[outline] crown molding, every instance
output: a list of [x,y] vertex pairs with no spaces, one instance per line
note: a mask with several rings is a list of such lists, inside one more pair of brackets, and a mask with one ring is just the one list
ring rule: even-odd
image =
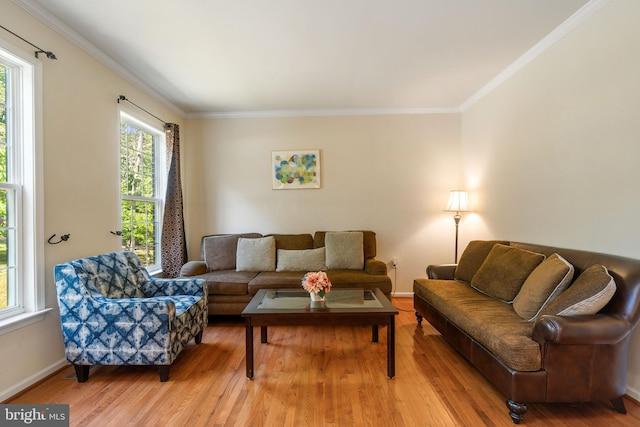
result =
[[591,0],[525,53],[481,88],[458,107],[426,108],[332,109],[240,111],[220,112],[186,113],[149,86],[143,81],[111,58],[83,37],[38,5],[33,3],[29,0],[11,0],[18,6],[113,71],[162,103],[173,112],[181,117],[188,119],[196,119],[259,118],[296,117],[358,116],[373,115],[447,114],[462,113],[503,83],[534,59],[569,33],[611,1],[609,0]]
[[51,29],[84,51],[92,57],[146,93],[159,101],[171,111],[181,117],[186,117],[186,113],[172,103],[149,86],[143,81],[103,52],[87,40],[40,6],[28,0],[11,0],[17,5]]
[[581,24],[607,4],[611,0],[591,0],[525,53],[514,62],[486,84],[477,92],[470,97],[458,107],[462,113],[485,96],[491,92],[516,73],[526,65],[561,39]]
[[389,108],[383,109],[335,109],[281,110],[246,111],[230,112],[191,113],[187,115],[187,119],[210,119],[253,118],[305,117],[351,116],[393,115],[439,114],[453,114],[461,112],[459,108],[452,107],[450,108],[397,108],[393,109]]

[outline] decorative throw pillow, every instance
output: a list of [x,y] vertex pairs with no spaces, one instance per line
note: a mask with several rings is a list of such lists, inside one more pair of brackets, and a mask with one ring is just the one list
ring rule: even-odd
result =
[[513,309],[519,316],[526,320],[533,321],[541,310],[569,286],[574,275],[574,267],[567,261],[556,253],[554,253],[537,266],[526,279],[519,292],[513,302]]
[[363,232],[327,232],[325,236],[325,246],[326,264],[328,269],[364,269]]
[[455,280],[461,281],[467,283],[471,283],[473,277],[481,266],[484,261],[495,244],[501,244],[508,245],[509,241],[500,241],[492,240],[486,241],[476,240],[470,242],[462,254],[456,268],[454,275]]
[[547,305],[540,313],[540,315],[551,314],[565,316],[594,314],[600,311],[608,303],[615,293],[616,289],[615,281],[604,266],[595,264],[589,267],[581,273],[572,285],[563,292],[554,300]]
[[258,238],[238,238],[236,261],[236,271],[274,271],[276,264],[275,240],[273,236]]
[[298,250],[293,250],[277,249],[277,262],[276,271],[319,271],[328,269],[325,263],[325,248]]
[[229,235],[227,236],[214,236],[206,237],[203,242],[204,252],[204,259],[207,265],[207,268],[212,271],[219,270],[232,270],[236,268],[236,251],[239,235]]
[[471,282],[471,286],[481,292],[507,303],[511,303],[519,292],[524,282],[532,271],[545,259],[544,255],[513,247],[499,244],[496,244],[491,250],[483,263],[474,276]]

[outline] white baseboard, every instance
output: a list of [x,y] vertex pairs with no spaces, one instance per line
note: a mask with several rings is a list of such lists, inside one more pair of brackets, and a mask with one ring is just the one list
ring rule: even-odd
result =
[[403,298],[413,298],[413,292],[394,292],[393,294],[392,292],[392,297]]
[[66,359],[63,358],[57,362],[45,368],[15,385],[7,389],[0,391],[0,402],[3,402],[41,380],[52,374],[67,365]]
[[640,392],[637,390],[631,388],[627,388],[627,392],[626,393],[627,395],[635,400],[640,403]]

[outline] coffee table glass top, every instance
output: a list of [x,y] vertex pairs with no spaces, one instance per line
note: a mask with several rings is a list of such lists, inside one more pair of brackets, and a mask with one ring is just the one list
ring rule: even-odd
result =
[[[326,294],[326,308],[332,308],[336,309],[343,308],[355,309],[360,308],[366,309],[377,308],[382,308],[383,306],[376,296],[375,293],[369,290],[357,289],[335,289]],[[286,309],[296,310],[305,309],[311,305],[310,294],[303,290],[268,290],[256,308],[259,310],[288,310]]]

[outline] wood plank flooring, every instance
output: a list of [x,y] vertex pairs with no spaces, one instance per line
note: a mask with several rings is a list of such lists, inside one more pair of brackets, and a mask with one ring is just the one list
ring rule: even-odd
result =
[[[379,344],[372,344],[370,327],[269,327],[269,344],[260,344],[259,328],[255,328],[255,380],[248,380],[245,375],[245,342],[244,323],[240,317],[213,319],[204,333],[202,345],[189,344],[171,368],[169,382],[160,383],[157,370],[151,367],[98,367],[91,369],[89,380],[82,384],[76,382],[72,367],[68,367],[4,403],[69,403],[71,426],[383,426],[512,426],[503,396],[457,353],[449,347],[428,323],[417,326],[410,298],[396,298],[392,301],[401,311],[396,320],[396,378],[388,379],[386,375],[386,329],[381,328]],[[640,426],[640,403],[626,398],[628,416],[615,413],[608,402],[573,404],[530,404],[522,426]]]

